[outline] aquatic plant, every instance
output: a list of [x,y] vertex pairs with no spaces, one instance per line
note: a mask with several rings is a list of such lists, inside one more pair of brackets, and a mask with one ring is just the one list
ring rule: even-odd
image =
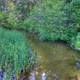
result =
[[23,34],[19,32],[15,31],[11,31],[1,28],[0,29],[0,69],[4,70],[2,69],[4,69],[6,78],[5,80],[11,80],[12,75],[15,73],[15,75],[19,73],[21,73],[19,72],[23,69],[29,69],[30,68],[30,64],[31,66],[35,63],[33,63],[35,59],[34,58],[33,54],[29,51],[30,46],[29,46],[28,42]]

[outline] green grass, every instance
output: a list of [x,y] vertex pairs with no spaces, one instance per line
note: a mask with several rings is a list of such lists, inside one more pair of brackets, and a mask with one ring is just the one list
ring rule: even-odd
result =
[[2,66],[5,70],[6,75],[7,73],[6,77],[7,76],[6,80],[10,80],[11,74],[16,73],[14,74],[21,73],[19,72],[23,69],[27,69],[29,65],[30,68],[30,65],[33,65],[34,59],[33,54],[31,53],[33,53],[30,49],[30,47],[28,43],[28,42],[23,34],[24,33],[22,33],[15,31],[11,31],[1,28],[0,29],[0,68],[2,68]]

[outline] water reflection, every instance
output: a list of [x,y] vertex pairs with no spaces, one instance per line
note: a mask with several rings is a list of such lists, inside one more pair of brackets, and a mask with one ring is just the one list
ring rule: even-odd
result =
[[3,80],[4,78],[4,72],[1,68],[0,70],[0,80]]
[[35,71],[34,71],[30,73],[29,80],[36,80],[36,78]]
[[52,80],[59,80],[59,76],[55,73],[56,74],[52,74]]
[[[80,59],[80,54],[79,54],[80,52],[77,52],[68,47],[67,44],[61,42],[57,43],[59,42],[52,43],[54,42],[41,42],[31,37],[29,37],[29,40],[31,45],[36,53],[37,53],[38,57],[38,65],[39,65],[36,71],[37,71],[38,75],[36,75],[36,80],[40,80],[41,79],[46,80],[47,77],[48,80],[71,80],[70,77],[74,77],[79,70],[77,70],[75,66],[76,60],[76,59]],[[43,78],[44,74],[43,73],[44,71],[47,76],[45,76],[45,78]]]
[[44,71],[41,75],[41,79],[39,80],[48,80],[47,77],[47,75]]

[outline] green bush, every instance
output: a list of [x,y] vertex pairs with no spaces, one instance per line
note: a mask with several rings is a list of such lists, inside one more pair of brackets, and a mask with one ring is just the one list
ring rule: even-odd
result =
[[[17,28],[17,29],[19,28],[27,30],[30,32],[31,32],[37,35],[37,38],[42,41],[45,40],[52,40],[52,41],[60,39],[60,40],[64,40],[68,42],[72,40],[71,39],[76,33],[77,27],[79,27],[79,20],[80,22],[79,17],[80,16],[79,13],[80,13],[79,10],[79,0],[68,0],[70,1],[66,0],[67,1],[63,0],[45,0],[38,3],[38,5],[34,5],[36,6],[29,12],[30,14],[26,17],[25,16],[27,15],[26,11],[26,7],[27,9],[30,6],[32,7],[32,4],[36,4],[34,2],[29,5],[29,6],[24,6],[27,4],[28,5],[29,1],[27,1],[26,0],[23,2],[22,0],[19,4],[20,5],[15,5],[16,9],[12,10],[14,11],[13,12],[9,12],[6,16],[7,16],[6,18],[4,17],[3,19],[1,18],[4,24],[2,25],[5,26],[12,28]],[[24,20],[19,20],[19,16],[21,16],[21,15],[21,13],[25,15],[22,15],[23,16],[26,18],[23,19]],[[16,11],[13,10],[18,10]],[[16,13],[18,14],[15,14]],[[26,3],[25,2],[26,1]]]
[[[64,1],[63,0],[59,1],[60,0],[53,0],[55,1],[49,0],[50,1],[43,0],[45,1],[41,1],[43,2],[41,3],[32,10],[29,17],[25,20],[24,19],[23,27],[30,31],[38,32],[41,37],[45,36],[43,37],[49,37],[51,33],[52,36],[52,32],[53,32],[58,28],[62,26],[63,24],[61,20],[61,16],[59,15],[62,15],[60,10],[62,7]],[[55,33],[54,34],[55,36]]]
[[72,38],[72,45],[71,43],[72,47],[73,47],[77,50],[80,50],[80,32],[78,32],[77,35]]
[[18,25],[19,23],[19,21],[16,14],[15,16],[15,13],[9,13],[6,20],[8,25],[7,27],[11,28],[15,28],[19,27]]
[[[69,9],[70,4],[67,5],[68,6],[63,6],[66,5],[65,2],[64,0],[56,0],[52,1],[54,0],[48,0],[50,1],[43,0],[45,1],[41,1],[43,2],[32,10],[34,11],[31,12],[29,17],[25,20],[24,19],[23,26],[23,27],[29,31],[31,31],[35,33],[36,33],[37,31],[38,35],[37,37],[41,40],[51,40],[55,41],[53,40],[59,40],[57,39],[68,41],[66,42],[70,41],[72,36],[76,34],[75,32],[76,30],[74,26],[72,25],[74,24],[68,23],[67,22],[67,21],[69,17],[69,16],[66,15],[68,11],[68,14],[71,8]],[[65,12],[66,9],[66,14]]]
[[[4,1],[0,1],[0,25],[4,26],[2,27],[12,28],[10,29],[16,28],[14,29],[18,28],[17,29],[23,28],[21,24],[22,21],[26,18],[27,18],[30,12],[36,4],[37,3],[39,2],[35,0],[31,1],[29,0],[25,0],[13,1],[9,0],[5,2]],[[8,4],[5,4],[6,3]]]
[[[64,8],[66,15],[67,19],[66,23],[67,22],[68,25],[69,23],[69,26],[74,26],[76,29],[80,28],[80,0],[69,0],[69,3],[68,0],[66,0],[67,2],[66,4],[65,2],[65,7]],[[68,13],[66,13],[66,12],[67,12]]]
[[7,13],[7,14],[3,12],[0,12],[0,26],[1,26],[9,28],[17,28],[19,23],[19,21],[14,13]]
[[23,34],[16,31],[12,31],[12,32],[8,30],[1,28],[0,29],[0,68],[6,69],[5,70],[6,76],[7,76],[5,80],[12,80],[10,79],[11,75],[11,74],[16,73],[14,74],[21,73],[19,72],[23,69],[26,69],[33,65],[35,62],[34,55],[32,54],[33,52],[31,50],[27,40],[26,39]]
[[6,21],[7,15],[5,13],[1,12],[0,13],[0,26],[4,26],[8,24],[6,24],[7,22]]
[[[20,17],[21,13],[25,14],[23,16],[27,15],[26,10],[24,9],[28,8],[25,6],[27,4],[27,6],[29,2],[27,1],[26,0],[23,2],[22,0],[19,4],[20,5],[15,5],[16,9],[15,9],[11,12],[9,12],[9,13],[5,15],[5,18],[3,15],[2,22],[0,23],[5,23],[1,26],[8,26],[6,27],[11,28],[24,29],[28,31],[36,34],[39,40],[54,40],[52,41],[60,39],[61,40],[70,41],[72,36],[76,34],[77,33],[75,33],[77,29],[74,29],[80,24],[76,24],[80,21],[78,15],[79,17],[79,8],[74,7],[77,6],[75,5],[79,6],[78,4],[78,0],[76,1],[77,0],[73,0],[69,2],[67,1],[65,4],[65,0],[48,0],[50,1],[45,0],[38,3],[38,5],[34,5],[36,6],[32,9],[31,10],[28,15],[24,20],[19,20],[19,15]],[[34,3],[29,4],[31,5]],[[26,4],[25,1],[27,2]],[[78,8],[78,13],[77,11]],[[24,5],[25,7],[23,7]],[[74,15],[75,13],[75,17]]]
[[72,0],[71,4],[70,2],[71,8],[71,16],[73,20],[74,24],[74,25],[76,28],[80,28],[80,0]]

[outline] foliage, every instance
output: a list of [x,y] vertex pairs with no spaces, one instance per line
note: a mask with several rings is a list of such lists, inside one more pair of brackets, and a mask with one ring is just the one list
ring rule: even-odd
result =
[[77,28],[79,28],[80,26],[80,0],[72,0],[72,4],[71,2],[72,6],[72,16],[74,20],[75,23],[74,23]]
[[6,14],[7,13],[1,12],[0,13],[0,26],[1,26],[9,28],[18,28],[19,22],[18,18],[16,17],[17,15],[16,14],[11,12]]
[[41,40],[47,40],[45,39],[50,40],[54,40],[52,41],[60,39],[61,40],[70,41],[72,36],[75,35],[76,30],[73,25],[71,21],[70,23],[68,20],[70,17],[66,14],[70,12],[69,5],[71,4],[69,4],[66,6],[64,6],[65,4],[64,0],[53,0],[55,1],[49,0],[50,1],[45,0],[43,1],[42,2],[42,3],[34,8],[30,14],[30,15],[25,21],[24,19],[23,27],[30,31],[35,32],[33,33],[38,33],[38,38]]
[[29,0],[19,0],[19,1],[16,6],[16,10],[18,11],[21,18],[24,19],[26,16],[27,18],[28,12],[29,14],[28,4]]
[[5,21],[6,17],[5,13],[1,12],[0,13],[0,26],[5,25],[7,25]]
[[80,32],[78,32],[77,35],[72,38],[72,45],[71,43],[72,47],[73,47],[78,50],[80,50]]
[[[22,22],[21,24],[22,20],[23,20],[28,17],[29,13],[34,6],[35,3],[36,5],[36,0],[31,0],[33,1],[27,0],[13,0],[15,1],[10,0],[6,0],[4,4],[4,1],[1,0],[0,3],[1,3],[0,7],[1,9],[0,10],[0,16],[2,13],[3,15],[2,16],[4,18],[1,18],[1,16],[0,17],[0,21],[1,21],[0,25],[1,25],[8,28],[13,28],[11,29],[16,28],[21,28],[21,26]],[[2,7],[3,7],[3,8],[2,9]]]
[[70,3],[69,3],[65,6],[65,10],[68,10],[68,16],[67,14],[68,18],[68,22],[73,24],[70,24],[75,27],[77,29],[79,29],[80,27],[80,0],[71,0]]
[[[55,30],[56,27],[56,24],[53,24],[57,22],[55,21],[59,18],[57,17],[59,12],[58,10],[60,9],[59,6],[60,5],[62,4],[62,1],[57,1],[53,2],[55,1],[52,2],[51,0],[49,1],[44,1],[46,0],[42,1],[42,3],[34,8],[35,9],[31,11],[33,12],[31,12],[29,18],[24,21],[23,26],[27,28],[26,29],[30,30],[28,31],[34,30],[35,32],[39,32],[40,35],[43,33],[49,32],[53,32],[53,26]],[[57,23],[57,26],[62,22],[60,21],[58,25]],[[57,3],[57,6],[53,5]],[[45,35],[44,33],[43,35]]]
[[0,68],[1,68],[5,69],[6,77],[6,79],[4,80],[10,80],[10,78],[13,73],[17,74],[18,73],[23,69],[28,68],[28,66],[31,67],[29,66],[34,64],[34,59],[33,55],[30,51],[29,49],[30,47],[23,34],[16,31],[12,31],[12,32],[5,29],[0,28]]
[[[77,29],[79,32],[80,26],[79,28],[80,24],[80,1],[78,0],[45,0],[41,1],[35,0],[25,0],[13,1],[9,0],[7,6],[5,5],[7,8],[7,12],[5,13],[1,12],[0,15],[0,23],[1,21],[0,25],[10,28],[14,28],[18,29],[19,28],[27,30],[30,32],[31,32],[37,35],[38,39],[42,41],[45,40],[53,40],[51,41],[59,40],[63,40],[69,42],[71,41],[71,38],[77,34]],[[40,3],[37,3],[38,2]]]
[[16,13],[15,12],[15,7],[14,3],[10,0],[7,0],[7,2],[6,0],[4,4],[4,1],[1,1],[0,2],[2,2],[2,6],[1,4],[0,7],[3,7],[3,9],[4,10],[0,11],[0,21],[1,21],[0,25],[7,27],[8,27],[12,26],[13,28],[17,26],[17,22],[18,22]]
[[19,20],[18,20],[16,15],[13,13],[9,13],[6,20],[7,23],[5,23],[9,25],[5,25],[6,27],[13,28],[17,28],[19,23]]

